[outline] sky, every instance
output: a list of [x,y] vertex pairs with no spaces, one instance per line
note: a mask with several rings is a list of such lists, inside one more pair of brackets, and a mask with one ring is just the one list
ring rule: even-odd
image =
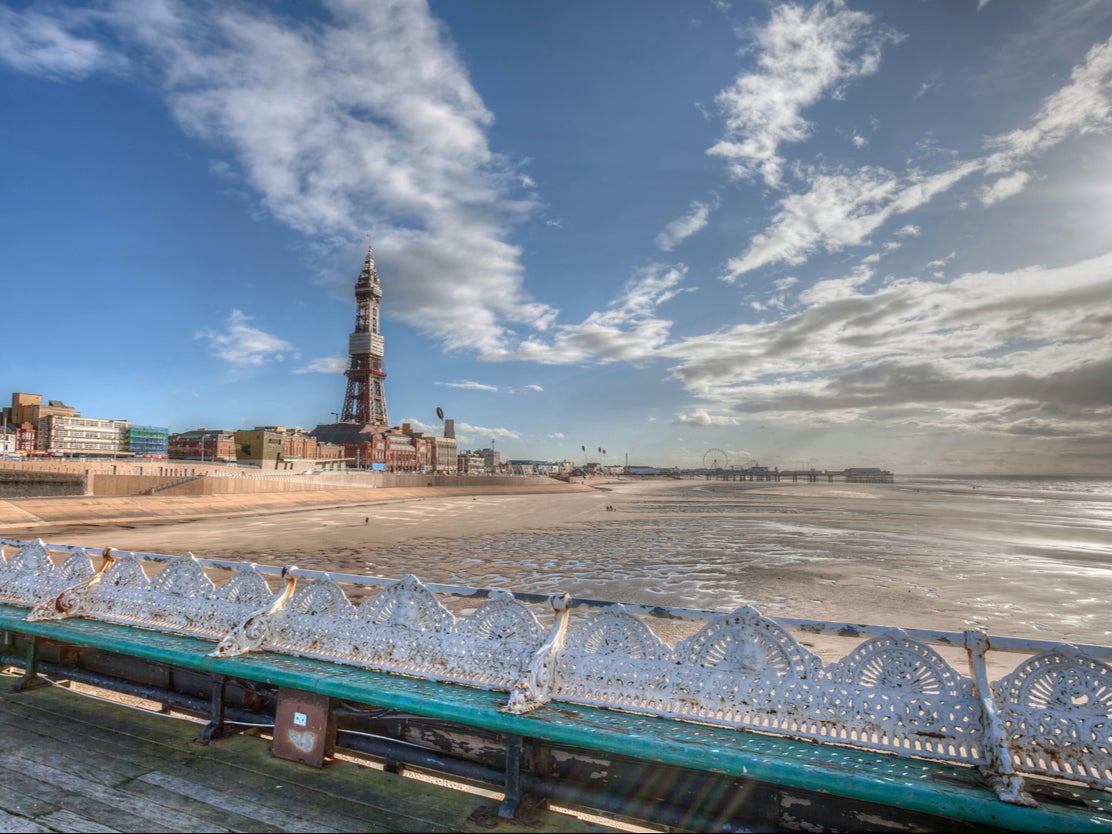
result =
[[1104,0],[952,0],[771,3],[738,0],[562,0],[558,3],[450,2],[107,0],[89,3],[0,1],[0,304],[6,325],[0,356],[0,402],[12,392],[38,393],[92,416],[180,430],[330,424],[344,405],[347,338],[355,324],[354,284],[371,245],[381,282],[389,422],[442,434],[437,408],[454,421],[460,448],[495,448],[506,458],[660,466],[878,467],[905,473],[1112,473],[1112,2]]

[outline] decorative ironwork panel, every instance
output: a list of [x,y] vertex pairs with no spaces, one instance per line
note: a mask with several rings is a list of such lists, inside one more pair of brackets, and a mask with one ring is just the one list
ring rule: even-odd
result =
[[444,650],[447,656],[448,679],[480,688],[509,692],[520,679],[544,641],[545,632],[534,613],[508,592],[496,591],[479,608],[465,618],[456,620],[453,626],[451,639],[444,642]]
[[821,660],[801,646],[783,627],[749,606],[744,606],[731,613],[714,619],[694,635],[676,644],[675,653],[677,661],[681,664],[751,675],[770,672],[801,678],[812,677],[821,667]]
[[34,605],[39,598],[36,590],[51,573],[54,567],[44,543],[37,539],[20,548],[17,554],[0,566],[0,597],[3,601],[25,606]]
[[783,704],[790,691],[817,674],[822,661],[802,647],[786,630],[748,606],[711,620],[694,635],[679,642],[670,653],[638,618],[617,606],[601,613],[570,633],[565,649],[559,655],[553,698],[700,722],[788,733],[793,729]]
[[971,679],[961,675],[931,647],[909,638],[901,630],[893,630],[890,634],[865,641],[849,655],[823,669],[820,685],[809,688],[811,697],[801,707],[799,735],[897,753],[981,764],[988,760],[982,748],[981,707]]
[[[246,646],[246,650],[258,648],[439,681],[461,683],[480,688],[508,691],[518,682],[540,644],[544,632],[535,616],[509,593],[496,593],[469,617],[458,621],[426,586],[412,575],[383,589],[356,608],[349,601],[342,588],[329,577],[308,580],[293,593],[288,603],[252,623],[255,633],[264,636],[257,645]],[[222,650],[226,655],[242,650],[230,639]]]
[[414,575],[408,575],[399,582],[388,587],[360,605],[358,612],[363,619],[376,625],[440,633],[450,631],[456,619]]
[[667,698],[675,664],[670,647],[653,634],[644,621],[619,604],[602,610],[569,630],[563,648],[558,652],[553,699],[661,715]]
[[100,572],[67,588],[52,599],[43,602],[32,611],[27,619],[40,620],[83,617],[215,640],[219,640],[262,604],[270,595],[265,580],[253,567],[236,573],[228,582],[230,586],[224,593],[218,592],[202,566],[190,552],[167,563],[152,579],[148,579],[144,566],[134,554],[114,555],[108,552]]
[[248,567],[239,569],[217,589],[214,598],[218,602],[231,604],[250,609],[259,608],[269,603],[273,597],[273,593],[266,580],[253,563]]
[[39,599],[48,599],[55,598],[67,589],[90,579],[96,574],[91,557],[85,549],[77,549],[60,564],[55,566],[53,570],[41,587],[35,591]]
[[[85,549],[77,549],[59,565],[54,564],[44,543],[40,538],[22,546],[11,559],[0,563],[0,601],[22,607],[32,608],[42,601],[54,598],[69,586],[75,585],[92,577],[95,573],[90,556]],[[0,549],[0,561],[4,554]]]
[[1069,778],[1104,788],[1112,787],[1112,667],[1070,645],[1063,645],[1030,658],[1010,674],[992,685],[1005,731],[1005,737],[1017,771]]

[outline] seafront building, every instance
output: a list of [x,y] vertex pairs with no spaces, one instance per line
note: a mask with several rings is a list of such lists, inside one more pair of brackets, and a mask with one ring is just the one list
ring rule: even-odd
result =
[[218,430],[203,428],[171,435],[169,441],[170,456],[175,459],[217,463],[235,463],[273,470],[297,470],[331,468],[342,459],[343,451],[339,446],[317,442],[305,429],[279,426],[257,426],[252,429],[238,430]]
[[168,440],[169,455],[171,459],[188,460],[196,460],[202,462],[232,462],[236,460],[237,452],[234,431],[221,429],[211,429],[205,427],[180,433],[172,433]]
[[11,395],[11,405],[0,411],[0,434],[6,438],[0,448],[4,454],[26,458],[101,457],[136,457],[152,459],[168,458],[168,428],[134,424],[127,420],[84,417],[74,408],[58,400],[48,400],[44,405],[42,395],[17,392]]

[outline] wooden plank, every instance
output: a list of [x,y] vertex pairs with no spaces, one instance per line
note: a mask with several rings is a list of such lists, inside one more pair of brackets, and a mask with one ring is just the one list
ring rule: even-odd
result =
[[[243,735],[220,742],[220,760],[197,763],[214,749],[191,743],[199,727],[191,722],[182,733],[176,721],[153,713],[132,711],[127,718],[127,731],[86,722],[93,710],[102,721],[104,714],[103,704],[81,699],[69,706],[71,719],[82,722],[82,745],[54,763],[57,770],[70,774],[74,780],[83,779],[128,793],[139,793],[156,807],[165,803],[182,810],[181,798],[194,795],[200,808],[189,807],[190,815],[218,823],[227,831],[229,813],[254,822],[250,830],[258,830],[260,823],[271,830],[313,831],[378,830],[404,830],[405,819],[394,822],[392,809],[380,806],[378,815],[386,820],[378,827],[369,828],[365,818],[330,811],[335,823],[329,827],[316,818],[300,825],[297,821],[300,810],[283,794],[271,794],[273,781],[244,766],[258,767],[257,757],[240,750],[245,746],[269,756],[267,743]],[[72,726],[60,726],[53,715],[26,706],[46,691],[40,689],[23,695],[24,703],[6,711],[0,721],[11,720],[10,713],[17,712],[25,731],[67,746],[74,735]],[[171,725],[160,734],[157,772],[152,773],[152,758],[148,750],[135,748],[134,739],[147,737],[153,728],[161,729],[166,725]],[[168,789],[164,798],[148,787],[153,785]],[[175,749],[174,745],[186,745],[187,753]],[[141,783],[133,788],[130,779]],[[0,765],[6,763],[0,754]]]
[[44,830],[52,832],[63,832],[77,834],[118,834],[124,830],[103,825],[73,812],[63,809],[57,811],[40,818],[42,824],[47,826]]
[[137,778],[116,786],[117,790],[140,801],[158,805],[194,818],[202,826],[201,830],[239,832],[279,832],[284,830],[280,825],[270,825],[249,814],[240,814],[222,805],[209,802],[207,798],[200,795],[192,783],[186,792],[176,792],[151,783],[150,777],[157,774],[161,775],[163,767]]
[[[26,703],[6,705],[2,720],[10,720],[11,712],[19,712],[23,729],[37,738],[31,738],[27,752],[42,748],[48,739],[67,753],[54,759],[57,770],[68,772],[76,781],[83,779],[120,793],[127,801],[186,815],[192,822],[193,830],[220,830],[281,831],[281,822],[248,814],[241,815],[225,805],[213,805],[198,797],[197,783],[188,779],[197,772],[191,765],[205,750],[191,741],[200,727],[190,722],[184,725],[173,719],[153,713],[128,711],[127,724],[117,722],[116,729],[84,723],[88,710],[93,709],[104,719],[106,711],[104,704],[76,698],[71,706],[78,717],[60,723],[54,714],[29,708]],[[154,770],[187,786],[181,793],[159,790],[147,778]],[[143,737],[151,727],[169,727],[157,741],[146,743]],[[235,782],[225,773],[215,773],[205,777],[221,784]],[[75,724],[79,727],[83,744],[76,748],[70,746]],[[32,701],[45,690],[37,690],[20,697]],[[338,831],[343,829],[314,826],[304,830]],[[259,778],[255,777],[245,788],[248,792],[258,786]],[[249,811],[253,806],[249,800],[246,805]],[[175,750],[174,742],[184,748]],[[25,770],[35,771],[33,764]]]
[[[184,718],[116,705],[110,706],[122,720],[112,720],[104,702],[61,690],[66,696],[63,723],[57,720],[58,697],[48,689],[42,688],[7,697],[0,715],[0,727],[18,727],[19,731],[66,744],[72,743],[76,729],[82,741],[69,758],[76,764],[88,759],[99,770],[115,773],[119,779],[137,775],[146,770],[146,747],[157,744],[161,762],[170,759],[184,761],[201,752],[192,740],[198,736],[203,725]],[[142,740],[143,748],[135,746],[135,739]],[[1,738],[0,749],[8,749]]]
[[[272,757],[268,741],[243,734],[205,746],[191,743],[197,724],[80,697],[66,689],[44,688],[0,697],[0,806],[19,819],[57,831],[367,831],[488,831],[498,801],[343,761],[319,770]],[[498,821],[499,831],[607,831],[612,829],[548,811],[539,811],[523,822]],[[487,813],[471,817],[483,806]]]
[[140,800],[94,779],[75,775],[62,768],[52,766],[26,756],[18,757],[8,754],[0,754],[0,767],[11,770],[20,768],[26,777],[66,792],[58,801],[59,806],[120,830],[151,832],[197,831],[203,832],[211,829],[191,816]]
[[[146,817],[168,818],[168,830],[269,830],[337,832],[352,830],[408,830],[394,825],[387,811],[385,826],[375,827],[364,817],[330,811],[331,825],[316,817],[300,822],[299,800],[288,791],[272,800],[273,775],[246,771],[240,765],[202,759],[217,748],[193,744],[191,740],[198,728],[194,723],[185,727],[163,716],[115,707],[130,714],[115,723],[115,729],[86,722],[92,709],[105,718],[105,704],[75,697],[69,707],[81,729],[82,744],[55,758],[55,765],[48,769],[39,762],[22,763],[24,789],[32,785],[60,805],[70,793],[100,798],[106,790],[118,792],[117,802],[124,808],[147,808]],[[74,733],[71,723],[60,724],[54,715],[28,708],[26,701],[58,700],[49,690],[36,690],[20,696],[25,702],[3,711],[7,721],[13,711],[21,712],[29,750],[39,749],[44,739],[69,749]],[[158,742],[156,754],[152,756],[149,746],[135,747],[151,726],[171,725]],[[266,742],[241,736],[224,742],[219,751],[223,755],[246,741],[269,755]],[[0,753],[0,767],[11,766],[11,760]],[[172,742],[187,746],[185,754],[174,749]],[[156,830],[145,825],[136,830]],[[230,816],[238,817],[236,826]]]
[[7,834],[45,834],[53,830],[46,828],[22,815],[12,815],[0,810],[0,832],[4,832]]
[[51,797],[43,796],[39,784],[29,780],[25,782],[22,772],[0,768],[0,783],[5,787],[0,793],[0,813],[10,814],[20,818],[35,818],[59,809],[59,805]]
[[[257,819],[286,821],[287,830],[315,831],[322,822],[344,831],[482,831],[487,827],[467,822],[483,806],[489,813],[477,815],[488,820],[496,817],[497,801],[344,761],[334,761],[321,770],[271,756],[268,745],[260,739],[244,736],[209,745],[212,753],[220,758],[218,763],[207,756],[197,762],[189,781],[205,801],[247,814],[242,803],[249,796],[253,814]],[[498,831],[601,831],[610,830],[565,815],[542,811],[530,820],[517,822],[499,821]],[[142,778],[171,790],[183,790],[184,784],[172,781],[159,772]],[[306,828],[289,828],[292,816],[313,811]],[[266,775],[264,785],[248,793],[241,789],[253,776]]]
[[[58,721],[57,718],[36,710],[14,709],[9,707],[0,721],[0,727],[6,739],[17,729],[22,749],[14,751],[7,741],[0,743],[1,756],[19,758],[32,749],[64,749],[68,751],[64,757],[55,757],[50,764],[75,776],[106,785],[111,785],[139,777],[150,770],[151,762],[148,747],[139,748],[127,738],[102,727],[92,727],[81,722]],[[159,761],[163,766],[185,760],[189,756],[173,750],[160,750]]]
[[[238,812],[293,832],[339,831],[424,831],[437,832],[453,830],[439,816],[427,812],[415,818],[380,805],[365,806],[346,796],[341,797],[307,784],[304,775],[309,771],[293,774],[272,774],[264,786],[259,784],[258,774],[245,774],[241,771],[218,768],[205,775],[198,774],[190,780],[174,779],[162,773],[150,773],[144,780],[165,790],[181,792],[192,791],[202,800],[215,806]],[[374,778],[385,778],[390,774],[377,773]],[[231,781],[220,776],[235,776]]]

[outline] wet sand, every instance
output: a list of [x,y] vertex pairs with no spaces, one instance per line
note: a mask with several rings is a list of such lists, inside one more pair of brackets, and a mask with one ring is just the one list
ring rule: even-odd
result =
[[53,529],[43,538],[58,543],[229,559],[391,577],[413,574],[425,581],[543,593],[569,592],[574,596],[725,611],[747,603],[767,615],[953,631],[979,627],[994,634],[1081,643],[1112,644],[1107,612],[1112,593],[1112,503],[1096,504],[1075,513],[1063,511],[1064,503],[1025,502],[1012,496],[921,490],[889,485],[731,483],[688,481],[592,482],[592,489],[536,494],[437,495],[435,490],[394,500],[380,494],[373,503],[228,518],[206,518],[120,527],[112,524]]

